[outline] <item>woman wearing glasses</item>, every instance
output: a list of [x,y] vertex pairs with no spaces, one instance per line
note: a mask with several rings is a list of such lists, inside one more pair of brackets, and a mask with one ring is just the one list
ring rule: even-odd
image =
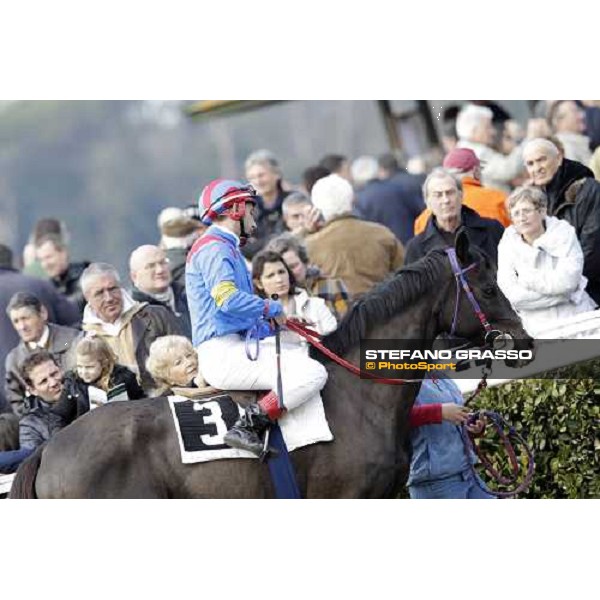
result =
[[593,310],[597,306],[586,292],[587,279],[583,275],[583,253],[574,229],[568,222],[547,215],[547,197],[543,191],[533,186],[522,186],[513,191],[507,200],[512,225],[506,229],[498,248],[498,285],[519,314],[528,333],[534,337],[555,326],[557,321],[581,312]]

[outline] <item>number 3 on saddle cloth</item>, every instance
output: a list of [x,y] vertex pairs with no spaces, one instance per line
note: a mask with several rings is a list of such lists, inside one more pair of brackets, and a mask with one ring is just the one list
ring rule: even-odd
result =
[[[243,405],[256,400],[256,394],[252,392],[244,392],[216,391],[205,397],[191,398],[177,395],[168,397],[181,452],[182,463],[186,464],[224,459],[241,458],[258,458],[250,452],[229,447],[223,441],[224,436],[242,414]],[[317,395],[302,405],[286,414],[278,421],[288,451],[315,443],[334,440],[325,416],[321,396]]]

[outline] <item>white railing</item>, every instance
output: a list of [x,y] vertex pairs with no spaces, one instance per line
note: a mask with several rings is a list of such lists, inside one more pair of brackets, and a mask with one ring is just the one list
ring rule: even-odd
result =
[[[552,340],[556,341],[545,343],[533,362],[520,370],[518,379],[533,378],[543,372],[594,358],[600,357],[600,310],[596,310],[579,314],[557,322],[537,336],[537,339]],[[474,391],[480,380],[481,368],[474,368],[464,372],[469,374],[473,373],[473,378],[456,378],[455,382],[463,394]],[[598,344],[588,344],[578,347],[576,356],[573,352],[573,345],[569,344],[569,352],[561,352],[560,347],[564,341],[575,339],[597,340]],[[489,378],[488,386],[497,386],[515,380],[513,379],[495,379]]]
[[13,474],[4,475],[0,474],[0,495],[4,494],[8,494],[11,488],[13,480],[15,475]]

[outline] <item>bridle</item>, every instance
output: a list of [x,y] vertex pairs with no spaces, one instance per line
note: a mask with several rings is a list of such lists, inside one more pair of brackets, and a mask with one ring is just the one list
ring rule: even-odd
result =
[[450,247],[443,250],[447,255],[455,278],[456,288],[455,305],[453,317],[451,326],[450,337],[454,336],[458,322],[458,313],[460,305],[461,291],[464,292],[475,314],[485,331],[484,345],[492,347],[499,341],[506,342],[510,339],[512,339],[510,335],[499,330],[492,328],[485,314],[481,308],[465,276],[465,274],[477,266],[476,261],[462,269],[457,257],[455,248]]

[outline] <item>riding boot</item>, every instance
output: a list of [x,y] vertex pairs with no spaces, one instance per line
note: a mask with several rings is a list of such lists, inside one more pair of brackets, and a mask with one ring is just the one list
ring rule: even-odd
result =
[[283,412],[279,407],[277,396],[271,392],[256,403],[251,404],[245,407],[243,414],[228,432],[224,435],[224,441],[228,446],[249,451],[259,456],[262,454],[264,445],[261,437],[266,430]]

